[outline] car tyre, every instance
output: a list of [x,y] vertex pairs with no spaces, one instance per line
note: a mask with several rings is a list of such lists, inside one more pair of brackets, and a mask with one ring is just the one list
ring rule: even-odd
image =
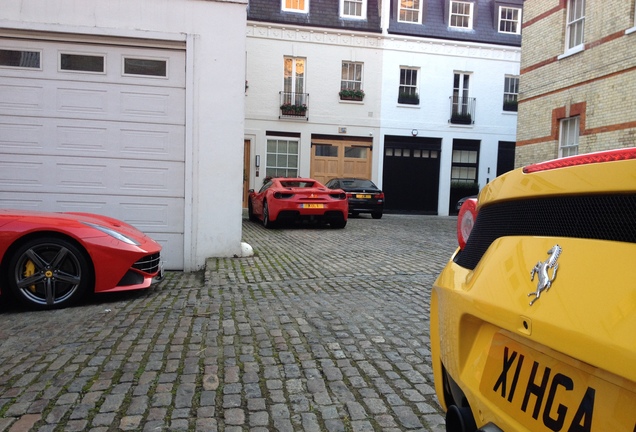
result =
[[274,222],[272,222],[269,218],[269,209],[266,200],[263,204],[263,220],[262,218],[263,226],[267,229],[275,228],[274,227]]
[[345,228],[346,224],[347,224],[347,220],[346,220],[343,215],[342,217],[338,219],[332,220],[329,223],[331,228],[337,229],[341,229]]
[[248,199],[248,217],[250,221],[257,222],[258,220],[258,219],[254,213],[251,199]]
[[381,219],[383,215],[383,213],[381,212],[372,212],[371,214],[373,219]]
[[73,243],[65,239],[56,237],[40,237],[33,238],[21,245],[14,251],[8,265],[8,282],[10,290],[18,301],[29,308],[41,310],[62,308],[73,304],[80,300],[87,292],[89,287],[93,282],[93,271],[86,253]]

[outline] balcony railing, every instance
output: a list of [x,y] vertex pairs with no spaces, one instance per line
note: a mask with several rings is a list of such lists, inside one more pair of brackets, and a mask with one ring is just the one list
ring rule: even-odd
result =
[[453,124],[463,124],[467,125],[474,124],[475,118],[475,114],[476,98],[467,98],[452,96],[448,99],[450,99],[451,116],[449,122]]
[[279,118],[300,119],[308,119],[307,113],[308,109],[308,103],[309,93],[284,92],[280,92],[280,113]]

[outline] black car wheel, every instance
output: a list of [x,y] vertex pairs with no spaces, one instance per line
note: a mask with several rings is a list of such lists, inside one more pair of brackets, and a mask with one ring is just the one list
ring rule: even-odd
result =
[[248,199],[248,216],[250,221],[257,222],[258,220],[258,219],[254,213],[253,210],[253,206],[251,200],[252,199]]
[[69,241],[54,237],[33,238],[19,247],[13,254],[8,267],[8,280],[10,290],[20,302],[32,308],[39,309],[51,309],[65,307],[79,300],[86,292],[93,279],[91,267],[85,253]]
[[268,206],[266,201],[264,201],[263,206],[263,216],[262,220],[263,222],[263,226],[268,229],[273,228],[274,226],[274,222],[270,221],[269,216],[269,211]]
[[383,215],[383,213],[381,212],[372,212],[371,214],[373,219],[381,219]]
[[344,216],[344,215],[339,216],[341,217],[336,217],[330,220],[329,223],[331,228],[338,229],[342,229],[346,227],[347,221]]

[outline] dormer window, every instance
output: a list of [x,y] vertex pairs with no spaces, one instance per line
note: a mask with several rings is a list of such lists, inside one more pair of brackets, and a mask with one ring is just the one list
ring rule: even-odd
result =
[[400,0],[399,4],[398,17],[398,22],[414,23],[418,24],[422,22],[421,16],[422,8],[422,4],[421,0]]
[[498,31],[501,33],[520,34],[521,24],[521,9],[509,7],[499,6],[499,14]]
[[308,13],[309,5],[309,0],[282,0],[282,10],[287,12],[291,12]]
[[342,18],[355,19],[366,19],[367,0],[340,0],[340,13]]
[[450,1],[449,25],[451,28],[472,29],[473,27],[473,6],[474,6],[472,2],[456,1]]

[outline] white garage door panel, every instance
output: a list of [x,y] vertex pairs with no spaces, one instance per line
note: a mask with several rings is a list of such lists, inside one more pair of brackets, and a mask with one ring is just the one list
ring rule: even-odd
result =
[[[30,53],[28,66],[35,65],[31,60],[39,55],[41,62],[40,67],[0,67],[0,207],[32,209],[46,211],[77,211],[104,214],[126,221],[150,235],[164,246],[164,258],[168,269],[184,269],[186,125],[185,104],[185,49],[143,47],[135,40],[118,46],[109,39],[100,45],[96,39],[82,40],[78,35],[78,40],[48,40],[0,38],[2,48]],[[105,69],[102,73],[61,70],[60,54],[103,56]],[[166,76],[124,74],[125,59],[133,59],[136,67],[144,60],[166,62]],[[150,69],[129,69],[144,73]]]
[[102,194],[113,195],[114,191],[123,196],[183,197],[184,183],[184,164],[179,162],[136,160],[134,164],[127,160],[102,158],[83,158],[6,154],[0,160],[0,191],[12,191],[27,192],[37,189],[37,193]]
[[3,78],[0,88],[0,115],[42,116],[57,118],[87,119],[170,124],[184,124],[185,108],[184,89],[180,88],[133,86],[114,84],[105,85],[101,83],[46,80],[33,80],[26,86],[23,78]]
[[[104,82],[109,83],[115,80],[120,83],[134,85],[151,85],[155,87],[168,87],[185,88],[185,50],[173,49],[160,49],[115,45],[103,45],[84,43],[80,44],[59,41],[25,40],[0,37],[0,44],[3,49],[22,51],[34,51],[40,53],[41,61],[41,68],[8,68],[2,72],[2,76],[35,79],[50,79],[70,81],[97,82]],[[59,57],[60,53],[77,54],[84,54],[94,56],[104,56],[105,73],[67,71],[59,69]],[[166,77],[135,75],[127,75],[123,73],[123,58],[134,58],[166,61]]]
[[66,119],[51,119],[27,117],[0,116],[0,154],[13,154],[17,152],[21,154],[102,157],[155,160],[185,161],[183,142],[185,133],[183,125],[106,122]]

